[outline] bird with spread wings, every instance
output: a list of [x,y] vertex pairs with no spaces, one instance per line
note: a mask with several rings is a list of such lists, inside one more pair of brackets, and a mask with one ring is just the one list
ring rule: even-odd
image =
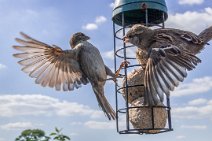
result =
[[159,29],[152,29],[141,24],[137,24],[132,26],[123,39],[125,43],[130,43],[138,47],[136,57],[138,61],[141,65],[145,72],[144,79],[144,85],[145,89],[144,98],[144,104],[147,105],[154,106],[160,104],[164,99],[164,93],[168,96],[170,95],[170,91],[173,91],[175,87],[179,86],[179,82],[182,82],[187,75],[187,71],[193,70],[201,60],[196,56],[212,38],[212,26],[211,26],[203,31],[198,35],[191,32],[171,28]]
[[87,41],[91,38],[80,32],[76,33],[71,37],[70,44],[72,48],[71,50],[63,50],[59,47],[55,45],[49,45],[32,38],[29,36],[21,32],[20,33],[24,39],[16,38],[16,41],[22,45],[12,46],[17,50],[22,52],[15,54],[12,56],[22,59],[18,63],[23,66],[22,71],[29,74],[30,77],[35,78],[35,82],[43,86],[43,87],[48,86],[57,90],[70,91],[77,89],[83,84],[84,86],[90,82],[92,86],[94,92],[99,105],[108,118],[110,120],[116,118],[115,113],[113,109],[107,100],[104,94],[104,86],[108,75],[115,79],[115,74],[105,65],[98,49]]

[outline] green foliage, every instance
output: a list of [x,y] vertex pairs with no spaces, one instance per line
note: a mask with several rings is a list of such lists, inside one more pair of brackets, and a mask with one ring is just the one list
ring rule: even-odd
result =
[[30,130],[32,129],[29,129],[22,131],[21,135],[14,140],[17,141],[49,141],[50,138],[47,136],[46,136],[44,131],[39,129],[34,129]]
[[48,136],[46,136],[44,131],[39,129],[29,129],[22,131],[21,135],[16,138],[15,141],[50,141],[51,138],[52,140],[53,141],[67,141],[71,140],[69,136],[64,135],[61,133],[62,129],[55,128],[55,131],[53,132]]
[[52,136],[54,141],[66,141],[71,140],[68,136],[64,135],[61,133],[62,129],[55,128],[55,132],[53,132],[49,135]]

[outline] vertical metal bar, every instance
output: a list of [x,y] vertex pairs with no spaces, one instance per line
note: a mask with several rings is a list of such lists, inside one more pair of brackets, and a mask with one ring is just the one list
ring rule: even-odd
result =
[[[116,124],[117,132],[119,132],[119,123],[118,120],[119,122],[118,117],[119,119],[118,114],[118,98],[117,87],[117,83],[115,83],[115,93],[116,107]],[[114,43],[114,68],[115,68],[114,72],[116,72],[117,67],[115,66],[117,66],[116,62],[117,64],[116,60],[117,62],[116,57],[116,31],[115,24],[113,21],[113,29]]]
[[[129,111],[128,96],[128,89],[127,74],[127,69],[126,66],[124,70],[125,78],[125,85],[126,89],[125,87],[126,93],[126,125],[128,131],[130,129],[129,120]],[[122,22],[123,32],[123,36],[125,36],[125,22],[124,11],[122,14]],[[124,61],[126,61],[126,45],[123,41],[124,53]]]
[[155,126],[154,123],[155,125],[154,121],[155,117],[154,119],[154,108],[156,107],[152,106],[151,108],[152,120],[151,118],[152,122],[152,129],[156,128],[153,126]]
[[147,23],[145,23],[148,28],[148,8],[146,6],[145,13],[145,22]]
[[[172,130],[172,125],[171,116],[171,112],[170,101],[170,97],[168,96],[166,96],[167,100],[167,107],[168,121],[168,126],[169,130]],[[163,11],[162,19],[163,17],[162,21],[163,19],[162,24],[162,28],[165,28],[165,22],[164,24],[165,20],[165,14]]]
[[169,96],[167,96],[167,102],[168,112],[167,110],[168,114],[168,122],[169,130],[173,129],[172,128],[171,117],[171,113],[170,100]]
[[164,25],[165,20],[165,16],[163,11],[162,19],[163,17],[162,21],[163,19],[162,23],[162,27],[164,30],[165,26],[165,23]]

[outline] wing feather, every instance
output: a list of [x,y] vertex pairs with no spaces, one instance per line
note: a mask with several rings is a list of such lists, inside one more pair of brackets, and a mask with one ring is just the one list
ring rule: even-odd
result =
[[149,53],[149,57],[147,61],[146,69],[145,70],[144,83],[145,87],[144,102],[146,104],[152,105],[156,105],[164,101],[164,92],[168,97],[170,93],[170,91],[174,91],[174,88],[178,86],[180,81],[181,83],[187,75],[187,70],[193,70],[196,66],[196,65],[202,61],[199,58],[192,54],[187,51],[180,51],[177,46],[169,45],[169,46],[161,48],[152,48],[152,49]]
[[13,46],[13,48],[21,52],[13,55],[14,57],[22,59],[21,60],[17,62],[22,66],[22,71],[29,74],[30,77],[35,78],[35,83],[42,85],[44,87],[48,86],[57,89],[55,90],[59,90],[70,91],[75,89],[73,88],[79,88],[82,84],[86,85],[89,82],[87,78],[83,73],[81,70],[80,65],[77,59],[77,55],[80,49],[80,48],[69,50],[64,51],[59,47],[55,45],[51,46],[47,44],[34,39],[27,35],[21,32],[20,34],[21,34],[24,39],[16,38],[16,41],[22,45],[17,45]]
[[158,75],[156,72],[155,67],[152,67],[152,73],[153,77],[154,87],[155,87],[161,101],[165,100],[164,99],[164,90],[162,89],[164,89],[159,80]]

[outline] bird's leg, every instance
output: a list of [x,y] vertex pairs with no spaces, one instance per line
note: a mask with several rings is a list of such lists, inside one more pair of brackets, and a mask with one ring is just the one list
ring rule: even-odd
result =
[[125,60],[125,61],[122,62],[119,68],[115,73],[115,75],[113,79],[113,80],[116,84],[116,78],[119,76],[121,69],[129,65],[131,63],[129,62]]

